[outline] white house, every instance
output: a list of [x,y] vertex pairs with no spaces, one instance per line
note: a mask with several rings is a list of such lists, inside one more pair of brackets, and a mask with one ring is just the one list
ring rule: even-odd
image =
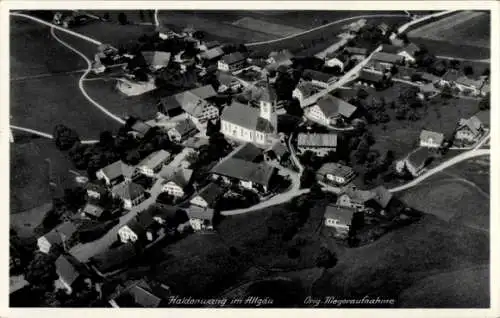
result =
[[349,57],[346,55],[337,53],[334,53],[326,55],[325,60],[325,66],[333,68],[333,67],[337,67],[339,68],[341,72],[345,69],[344,68],[349,61]]
[[471,143],[479,140],[481,136],[486,132],[483,125],[477,116],[473,116],[468,119],[460,119],[458,126],[455,133],[455,139],[458,141],[463,141]]
[[441,133],[426,130],[422,130],[421,134],[420,135],[420,147],[435,148],[440,148],[442,145],[444,141],[444,135]]
[[424,173],[427,165],[432,157],[431,157],[427,148],[421,147],[413,151],[408,156],[401,160],[396,163],[396,171],[400,173],[404,172],[406,169],[414,178]]
[[410,43],[410,44],[401,49],[397,54],[400,56],[404,57],[405,61],[411,64],[415,63],[416,59],[415,60],[415,55],[420,49],[418,46],[413,43]]
[[308,118],[321,124],[326,126],[330,125],[335,126],[341,121],[347,121],[351,119],[357,108],[356,107],[341,99],[330,95],[324,97],[317,100],[316,104],[309,108],[306,114]]
[[174,97],[181,107],[188,115],[189,118],[196,124],[200,124],[204,123],[208,120],[219,117],[219,110],[211,101],[217,94],[211,85],[204,86],[187,91],[174,95]]
[[184,190],[189,183],[193,174],[193,170],[181,168],[175,172],[171,177],[167,179],[162,188],[162,192],[166,192],[170,195],[177,197],[183,197],[185,194]]
[[204,188],[194,197],[190,200],[190,204],[196,206],[204,208],[212,208],[219,198],[223,195],[225,190],[215,183],[211,183]]
[[301,81],[293,91],[292,93],[292,97],[298,100],[302,108],[303,107],[308,105],[303,104],[305,100],[314,94],[318,92],[318,88],[317,90],[312,83],[308,81]]
[[119,198],[123,201],[125,209],[130,209],[145,200],[145,192],[144,188],[140,185],[132,182],[129,183],[123,183],[114,187],[112,190],[112,195]]
[[102,180],[109,186],[113,186],[119,183],[124,182],[129,182],[134,172],[135,168],[126,164],[120,160],[119,160],[97,171],[96,175],[97,179]]
[[318,180],[324,181],[332,183],[336,185],[344,185],[349,182],[355,177],[355,173],[353,169],[347,166],[342,165],[337,163],[324,163],[317,172],[317,176]]
[[191,206],[187,211],[190,226],[192,227],[194,231],[209,230],[213,230],[213,223],[212,225],[214,214],[214,210],[210,208],[203,208],[195,206]]
[[164,164],[171,158],[171,154],[163,149],[152,153],[142,160],[137,166],[137,168],[140,173],[150,177],[152,177],[159,171],[160,171]]
[[144,211],[138,214],[125,225],[121,227],[118,231],[118,237],[122,243],[135,242],[144,237],[148,241],[152,241],[154,237],[153,232],[149,230],[155,222],[152,212],[148,211]]
[[229,72],[234,72],[241,69],[245,66],[246,62],[246,58],[245,57],[242,53],[238,52],[234,52],[234,53],[229,54],[222,56],[222,57],[218,62],[218,68],[220,71]]
[[338,238],[343,238],[347,237],[351,224],[354,213],[354,210],[349,209],[345,209],[333,206],[327,206],[324,216],[324,223],[326,227],[332,228],[336,230],[335,236],[340,237]]

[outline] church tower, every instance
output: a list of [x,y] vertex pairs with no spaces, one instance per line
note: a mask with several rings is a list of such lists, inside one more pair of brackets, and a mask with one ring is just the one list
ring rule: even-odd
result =
[[277,123],[276,104],[277,100],[276,93],[273,87],[271,87],[268,81],[263,93],[260,99],[260,117],[267,120],[271,124],[273,131],[273,133],[277,133]]

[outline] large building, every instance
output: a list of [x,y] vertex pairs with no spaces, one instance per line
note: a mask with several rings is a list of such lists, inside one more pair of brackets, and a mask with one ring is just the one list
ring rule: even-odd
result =
[[277,135],[276,95],[274,90],[268,88],[260,98],[259,103],[259,108],[248,106],[235,101],[229,106],[224,109],[221,116],[221,132],[227,137],[234,140],[238,140],[244,142],[251,142],[257,145],[268,146],[273,143],[273,137]]

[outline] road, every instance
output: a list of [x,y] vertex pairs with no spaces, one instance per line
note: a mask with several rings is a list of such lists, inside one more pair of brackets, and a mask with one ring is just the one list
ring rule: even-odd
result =
[[489,64],[491,62],[490,59],[470,59],[462,58],[447,56],[435,56],[440,59],[455,60],[469,62],[483,63],[487,63]]
[[[139,213],[143,211],[156,202],[157,196],[161,193],[163,180],[159,179],[155,183],[149,192],[151,196],[147,199],[131,209],[130,211],[119,219],[119,223],[106,233],[104,236],[97,240],[84,244],[79,244],[70,249],[70,253],[81,262],[86,262],[91,257],[107,250],[117,239],[118,230],[125,225]],[[182,152],[177,155],[169,165],[179,165],[191,151],[191,150],[185,147]]]
[[[28,128],[13,125],[9,125],[11,129],[25,132],[40,136],[45,138],[52,139],[53,139],[53,136],[47,133],[41,132],[42,131],[35,130]],[[84,144],[93,144],[99,142],[98,140],[82,140],[81,143]]]
[[398,28],[398,34],[400,34],[404,33],[407,29],[415,24],[425,21],[432,18],[439,17],[453,13],[458,11],[460,10],[451,10],[447,11],[443,11],[436,13],[424,16],[411,21],[403,25]]

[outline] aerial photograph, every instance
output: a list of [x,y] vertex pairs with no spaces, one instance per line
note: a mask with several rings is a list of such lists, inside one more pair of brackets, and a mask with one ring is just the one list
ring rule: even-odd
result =
[[329,10],[171,10],[150,8],[143,10],[9,10],[10,88],[9,138],[10,166],[9,307],[193,308],[490,308],[490,29],[492,10],[368,11]]

